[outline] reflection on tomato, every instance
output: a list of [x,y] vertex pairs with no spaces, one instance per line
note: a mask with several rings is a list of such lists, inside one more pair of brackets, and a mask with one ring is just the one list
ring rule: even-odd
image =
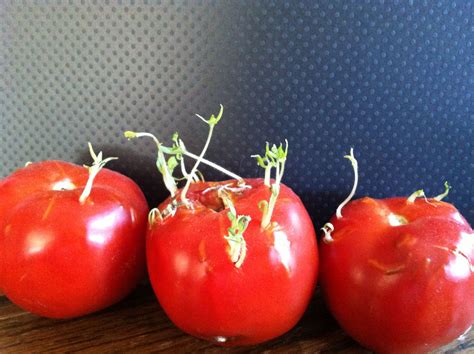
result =
[[87,168],[60,161],[45,161],[28,165],[5,178],[0,187],[0,286],[11,301],[26,310],[43,316],[55,318],[70,318],[100,310],[120,300],[132,290],[145,273],[145,241],[147,204],[142,193],[136,184],[125,176],[107,169],[102,169],[94,180],[91,192],[83,204],[79,200],[89,176]]
[[[292,328],[301,317],[309,302],[315,286],[318,264],[317,247],[313,225],[300,199],[287,187],[283,185],[272,217],[274,227],[261,229],[262,211],[258,208],[259,201],[269,199],[271,189],[260,179],[245,179],[247,188],[239,188],[237,181],[213,182],[197,182],[192,184],[187,195],[191,207],[180,206],[175,210],[175,214],[152,224],[147,235],[147,261],[151,282],[158,299],[169,318],[182,330],[195,336],[225,345],[244,345],[262,342],[280,335]],[[227,189],[237,214],[250,216],[251,220],[244,234],[246,245],[246,253],[240,266],[231,259],[229,244],[225,237],[230,226],[228,211],[218,194],[219,187]],[[159,207],[162,212],[171,203],[169,198]]]

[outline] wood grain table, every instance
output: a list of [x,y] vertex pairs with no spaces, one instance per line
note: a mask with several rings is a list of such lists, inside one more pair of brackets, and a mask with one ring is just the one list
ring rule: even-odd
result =
[[[341,330],[324,305],[319,292],[317,292],[303,318],[290,332],[279,338],[258,346],[238,348],[222,348],[187,335],[176,328],[167,318],[157,302],[149,285],[143,284],[124,300],[113,307],[91,315],[71,320],[54,320],[42,318],[25,312],[11,303],[4,297],[0,297],[0,353],[46,353],[69,352],[102,353],[185,352],[200,352],[219,353],[223,352],[248,353],[268,352],[285,353],[314,353],[323,352],[362,353],[367,352],[351,339]],[[463,340],[458,340],[437,351],[437,353],[474,353],[474,330],[470,330]]]

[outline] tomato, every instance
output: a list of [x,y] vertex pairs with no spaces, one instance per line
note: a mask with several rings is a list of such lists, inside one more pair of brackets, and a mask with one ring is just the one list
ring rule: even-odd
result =
[[[241,187],[237,180],[218,182],[196,182],[191,184],[187,196],[188,206],[178,206],[166,217],[151,224],[147,236],[147,260],[149,276],[156,295],[165,312],[177,327],[190,334],[223,345],[248,345],[262,342],[281,335],[293,327],[301,317],[311,299],[317,276],[318,263],[317,246],[314,229],[310,217],[297,195],[282,184],[272,218],[272,227],[261,228],[262,211],[257,207],[260,201],[269,199],[271,191],[262,179],[245,179],[245,186]],[[227,234],[230,226],[229,209],[218,194],[222,188],[226,190],[237,214],[249,216],[250,221],[243,235],[246,243],[245,256],[238,261],[233,258]],[[160,213],[169,214],[171,198],[159,206]]]
[[130,292],[146,272],[145,252],[145,238],[148,207],[142,192],[134,182],[125,176],[107,169],[100,170],[93,182],[91,192],[83,202],[79,201],[89,178],[88,168],[60,161],[45,161],[28,165],[5,178],[0,186],[0,286],[11,301],[26,310],[42,316],[54,318],[69,318],[84,315],[104,308],[120,300]]
[[430,351],[454,340],[468,330],[474,321],[474,278],[473,274],[474,244],[474,231],[453,205],[435,199],[391,198],[378,200],[366,197],[349,203],[342,209],[342,213],[332,218],[333,231],[320,245],[321,266],[320,271],[320,282],[323,294],[332,313],[343,329],[364,346],[381,353],[413,353]]

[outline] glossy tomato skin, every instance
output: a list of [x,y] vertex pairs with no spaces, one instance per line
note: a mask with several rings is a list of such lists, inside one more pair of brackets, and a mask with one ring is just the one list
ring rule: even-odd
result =
[[42,316],[54,318],[71,318],[97,311],[113,304],[128,294],[145,274],[145,238],[148,206],[142,193],[135,183],[123,175],[106,169],[101,170],[94,181],[91,193],[83,205],[78,200],[87,181],[88,171],[83,167],[59,161],[45,161],[30,165],[6,177],[0,186],[2,197],[0,204],[0,284],[9,299],[24,309]]
[[[249,179],[245,182],[253,188],[244,191],[241,195],[233,194],[235,207],[238,215],[249,215],[252,219],[244,235],[247,245],[247,254],[240,268],[236,267],[229,257],[226,236],[231,223],[227,216],[228,209],[214,211],[206,206],[218,207],[219,203],[216,191],[202,192],[208,188],[231,183],[235,186],[235,181],[193,184],[188,195],[193,202],[194,210],[180,207],[174,216],[153,224],[147,235],[147,256],[148,270],[153,288],[163,309],[176,326],[190,334],[223,345],[246,345],[259,343],[281,335],[293,327],[301,317],[309,302],[314,290],[318,267],[317,247],[313,225],[301,201],[289,188],[283,185],[272,220],[277,222],[279,227],[272,230],[261,230],[260,223],[262,214],[258,207],[258,202],[269,199],[269,191],[261,179]],[[166,206],[166,201],[159,208]]]
[[331,222],[334,226],[333,241],[320,244],[321,267],[320,278],[322,290],[331,312],[346,332],[363,345],[379,353],[408,353],[427,352],[452,341],[469,329],[474,320],[474,278],[473,274],[474,246],[474,231],[452,204],[431,200],[418,199],[411,203],[405,198],[392,198],[381,200],[364,198],[352,202],[343,208],[341,218],[334,217]]

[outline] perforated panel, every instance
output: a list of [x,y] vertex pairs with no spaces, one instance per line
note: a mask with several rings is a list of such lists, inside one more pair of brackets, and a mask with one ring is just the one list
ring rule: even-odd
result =
[[[1,78],[0,103],[1,177],[30,160],[62,159],[80,163],[89,162],[86,145],[88,140],[107,154],[119,156],[120,160],[109,165],[138,180],[153,205],[166,195],[154,165],[155,149],[149,141],[127,142],[121,133],[128,129],[151,131],[165,141],[177,129],[191,150],[200,151],[207,129],[192,113],[208,115],[218,110],[219,102],[225,106],[224,118],[218,126],[208,157],[244,176],[262,175],[249,155],[262,151],[265,141],[278,142],[288,137],[291,148],[285,182],[301,195],[318,227],[327,220],[350,189],[352,181],[351,166],[342,156],[353,146],[359,159],[361,179],[357,195],[380,197],[406,194],[423,187],[429,195],[440,194],[446,179],[454,186],[449,198],[472,223],[474,216],[473,176],[472,55],[472,2],[468,1],[268,1],[228,2],[206,1],[148,2],[44,2],[22,1],[2,2],[0,14]],[[218,173],[202,168],[209,178],[221,178]]]

